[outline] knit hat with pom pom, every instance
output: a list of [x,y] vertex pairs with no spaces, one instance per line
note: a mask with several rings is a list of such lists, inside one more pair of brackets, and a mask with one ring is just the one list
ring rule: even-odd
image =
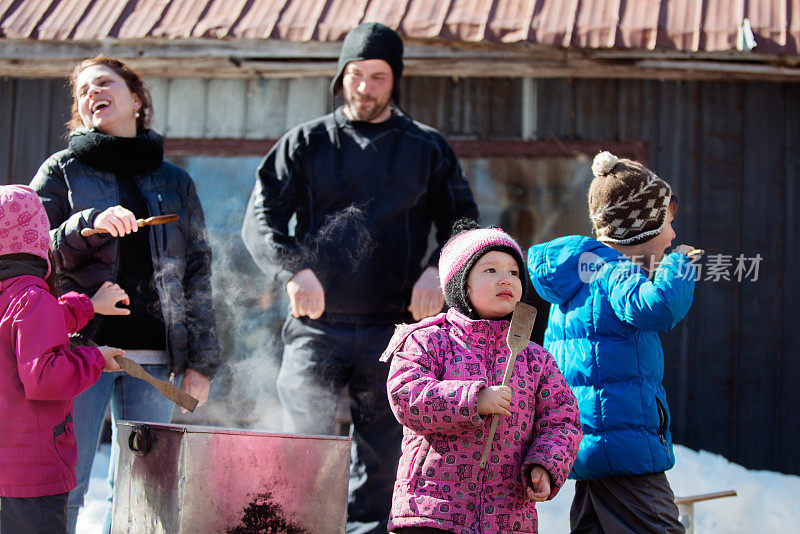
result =
[[592,166],[594,177],[589,189],[588,199],[590,215],[599,241],[624,245],[637,245],[645,242],[658,235],[663,229],[667,219],[668,207],[672,198],[672,191],[669,185],[640,163],[626,159],[619,159],[608,151],[602,151],[595,156]]
[[[466,291],[468,274],[477,261],[488,252],[496,250],[510,254],[518,262],[520,277],[526,272],[522,252],[518,244],[509,235],[498,228],[480,228],[472,219],[461,219],[454,224],[452,236],[442,249],[439,261],[439,272],[440,282],[448,306],[473,319],[479,318],[472,306]],[[526,284],[522,282],[523,299]]]
[[41,202],[36,193],[29,187],[21,185],[6,185],[0,187],[0,256],[23,253],[31,254],[44,259],[47,263],[47,272],[45,276],[51,271],[48,259],[49,241],[49,223],[47,215]]

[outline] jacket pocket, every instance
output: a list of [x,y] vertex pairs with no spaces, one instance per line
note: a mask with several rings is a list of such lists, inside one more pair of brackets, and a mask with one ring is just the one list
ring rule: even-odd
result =
[[73,472],[76,466],[77,454],[77,448],[73,428],[73,419],[71,411],[60,424],[53,428],[54,449],[61,459]]
[[669,421],[666,409],[658,397],[656,397],[656,404],[658,412],[659,418],[658,436],[663,445],[667,445],[666,432],[669,425]]

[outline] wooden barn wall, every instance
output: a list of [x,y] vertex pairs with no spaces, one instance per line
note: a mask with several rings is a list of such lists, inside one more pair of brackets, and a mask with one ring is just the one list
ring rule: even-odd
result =
[[[796,453],[795,437],[800,433],[800,387],[800,285],[797,274],[800,263],[800,161],[795,148],[800,146],[800,86],[791,84],[564,79],[536,79],[528,109],[522,109],[523,80],[515,79],[480,79],[418,78],[403,80],[402,104],[414,118],[435,126],[452,138],[520,139],[524,116],[534,120],[527,128],[543,140],[574,139],[608,141],[639,139],[648,143],[650,167],[673,184],[680,200],[676,220],[677,242],[689,242],[712,254],[762,256],[758,281],[702,281],[697,285],[694,304],[686,320],[663,338],[666,365],[664,382],[671,402],[673,440],[691,448],[711,450],[745,466],[800,474],[800,457]],[[150,80],[156,111],[153,127],[170,137],[274,139],[291,126],[325,112],[330,106],[327,79],[315,78],[300,80]],[[5,182],[27,183],[42,160],[64,146],[63,125],[68,117],[69,102],[62,80],[0,80],[0,167]]]

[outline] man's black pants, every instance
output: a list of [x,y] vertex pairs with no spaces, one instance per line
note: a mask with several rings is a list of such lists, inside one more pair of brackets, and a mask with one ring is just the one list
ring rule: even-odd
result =
[[291,434],[333,435],[337,404],[344,386],[348,385],[353,423],[347,530],[349,534],[386,533],[397,466],[401,450],[402,428],[390,410],[386,390],[386,382],[389,365],[378,361],[394,330],[394,324],[360,324],[336,323],[288,316],[282,334],[284,342],[283,360],[276,385],[283,410],[283,431]]

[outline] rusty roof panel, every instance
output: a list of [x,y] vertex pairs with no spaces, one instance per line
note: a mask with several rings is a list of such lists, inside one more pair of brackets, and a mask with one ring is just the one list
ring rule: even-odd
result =
[[246,5],[249,0],[211,0],[210,4],[206,12],[194,28],[192,32],[192,37],[199,37],[222,38],[229,36],[231,28],[235,24]]
[[52,9],[48,15],[38,26],[37,30],[39,39],[46,40],[61,40],[70,38],[77,25],[84,19],[89,4],[83,0],[63,0],[60,2],[50,4]]
[[316,27],[316,25],[328,0],[306,0],[304,1],[289,1],[286,6],[279,19],[271,36],[271,38],[293,41],[309,41]]
[[662,1],[658,0],[643,0],[636,2],[626,2],[619,24],[620,46],[626,48],[655,49],[658,32]]
[[43,17],[50,7],[50,2],[43,1],[39,2],[24,2],[20,5],[13,2],[6,3],[2,25],[0,25],[4,37],[13,38],[25,38],[34,37],[33,32],[41,21]]
[[436,38],[440,34],[443,24],[451,3],[451,0],[410,0],[406,13],[400,25],[400,30],[406,34],[417,38],[428,39]]
[[528,41],[536,8],[542,2],[519,2],[515,0],[497,0],[490,20],[486,27],[485,38],[492,41],[507,42]]
[[151,36],[173,39],[186,38],[190,37],[195,26],[206,11],[210,0],[172,0],[161,20],[151,32]]
[[73,38],[77,40],[91,39],[98,33],[101,35],[112,35],[113,30],[119,23],[124,11],[128,6],[130,0],[106,0],[102,2],[95,2],[92,6],[89,12],[84,14],[82,20],[79,20],[76,26]]
[[800,0],[101,0],[0,0],[0,38],[52,40],[144,39],[151,37],[166,39],[201,38],[275,39],[301,42],[316,41],[340,41],[349,29],[361,21],[379,21],[399,30],[406,38],[426,40],[489,41],[509,43],[523,41],[547,46],[604,49],[674,50],[687,52],[736,50],[738,31],[744,17],[749,19],[757,45],[754,52],[800,54]]
[[368,0],[331,0],[317,25],[317,30],[313,39],[319,41],[338,41],[343,39],[349,29],[359,24],[363,19],[365,10],[368,4]]
[[132,11],[127,15],[118,30],[117,37],[121,39],[132,38],[139,38],[150,35],[154,27],[161,19],[166,9],[170,5],[170,0],[139,0],[133,7]]
[[268,38],[272,33],[285,7],[292,0],[261,0],[253,3],[251,7],[246,14],[244,14],[234,29],[234,35],[239,38],[248,39],[259,39]]
[[410,0],[368,0],[368,3],[363,20],[380,22],[394,28],[399,27],[407,10]]
[[565,0],[561,2],[545,1],[541,1],[541,9],[534,16],[531,38],[534,42],[556,46],[569,46],[572,39],[573,28],[580,0]]
[[494,0],[452,0],[440,33],[441,38],[454,39],[475,42],[484,40],[486,32],[486,24],[491,18]]

